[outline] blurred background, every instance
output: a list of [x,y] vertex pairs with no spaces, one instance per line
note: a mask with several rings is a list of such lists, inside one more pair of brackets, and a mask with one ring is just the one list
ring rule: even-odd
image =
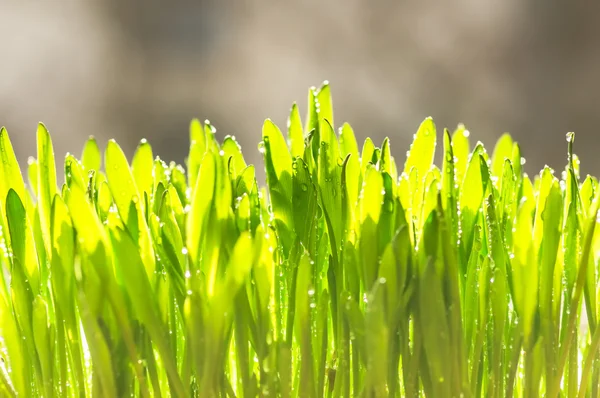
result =
[[257,148],[264,119],[270,117],[284,129],[290,105],[296,100],[305,115],[308,88],[328,79],[332,85],[336,125],[348,120],[361,140],[370,135],[377,143],[389,135],[398,164],[404,164],[404,154],[421,120],[432,115],[438,127],[438,138],[443,127],[455,128],[459,122],[465,123],[474,140],[482,140],[490,152],[501,133],[510,132],[522,145],[528,173],[535,173],[547,163],[559,172],[566,165],[566,132],[576,131],[575,149],[582,160],[582,172],[600,175],[599,137],[596,130],[600,123],[600,26],[597,22],[600,2],[458,0],[446,3],[342,0],[290,2],[273,1],[167,2],[156,0],[122,2],[118,0],[47,2],[18,2],[0,0],[0,125],[6,125],[22,165],[35,151],[35,124],[42,120],[52,132],[58,160],[68,151],[80,154],[85,138],[95,134],[103,146],[108,138],[116,138],[130,158],[141,137],[148,138],[159,156],[182,163],[188,149],[188,126],[192,117],[212,120],[221,139],[229,133],[238,137],[248,162],[261,162]]

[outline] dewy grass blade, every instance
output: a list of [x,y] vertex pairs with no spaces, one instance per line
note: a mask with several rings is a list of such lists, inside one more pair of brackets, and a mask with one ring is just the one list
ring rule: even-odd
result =
[[138,189],[139,197],[143,198],[145,192],[148,196],[152,194],[153,184],[152,167],[154,162],[152,149],[149,143],[144,138],[139,144],[134,155],[131,168],[136,186]]
[[83,149],[82,154],[81,161],[86,171],[93,170],[99,171],[101,167],[102,161],[100,149],[97,142],[96,137],[90,136],[86,142]]
[[269,119],[264,123],[261,146],[268,185],[258,186],[254,165],[247,165],[242,148],[232,135],[220,141],[211,123],[192,120],[186,168],[154,157],[150,144],[142,140],[130,163],[116,142],[109,141],[103,161],[97,140],[87,140],[80,160],[69,154],[64,159],[65,184],[58,190],[53,147],[46,126],[38,124],[36,158],[29,158],[26,186],[5,128],[0,133],[0,396],[38,396],[319,397],[382,396],[473,397],[596,396],[600,390],[600,335],[598,324],[599,180],[590,176],[581,179],[579,160],[573,152],[573,134],[568,134],[567,165],[559,181],[548,167],[532,180],[525,174],[520,146],[506,133],[496,143],[491,159],[480,142],[471,151],[470,132],[462,125],[443,133],[443,159],[439,168],[433,164],[437,134],[431,117],[420,124],[400,174],[388,137],[378,146],[368,137],[360,147],[350,124],[334,130],[331,89],[328,83],[309,90],[307,116],[301,121],[299,106],[292,105],[285,136]]
[[5,199],[10,189],[13,189],[21,199],[24,200],[26,193],[24,182],[22,176],[7,130],[3,126],[0,129],[0,173],[2,178],[0,178],[0,198]]
[[302,157],[304,150],[304,136],[302,124],[300,115],[298,107],[296,103],[294,103],[290,111],[290,114],[288,118],[288,137],[291,155],[295,158],[296,157]]
[[467,167],[470,150],[470,143],[469,139],[470,133],[462,124],[453,132],[451,141],[454,157],[456,178],[459,185],[462,184]]
[[[149,229],[142,210],[142,197],[135,182],[133,172],[130,168],[123,152],[116,142],[111,140],[108,144],[105,155],[105,160],[108,183],[118,211],[128,230],[133,237],[141,255],[148,276],[152,284],[155,277],[155,255],[153,251]],[[142,143],[138,153],[137,163],[143,163],[146,157],[146,166],[149,167],[148,156],[140,153],[151,151],[150,147]],[[149,179],[143,177],[143,173],[138,173],[138,178],[144,185],[143,190],[149,189]]]
[[53,147],[49,132],[44,125],[39,123],[37,133],[37,154],[38,158],[37,177],[37,183],[38,187],[37,194],[38,210],[41,223],[40,223],[45,251],[51,256],[50,233],[50,214],[52,202],[57,190],[57,181]]

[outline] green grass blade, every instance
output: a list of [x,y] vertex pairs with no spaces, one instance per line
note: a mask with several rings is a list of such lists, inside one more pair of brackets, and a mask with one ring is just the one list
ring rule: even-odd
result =
[[41,122],[38,126],[37,135],[38,177],[37,179],[39,188],[38,191],[38,207],[40,214],[41,225],[44,238],[45,249],[49,253],[51,252],[49,239],[50,235],[50,213],[52,202],[57,190],[57,185],[56,170],[54,156],[54,152],[49,132]]
[[10,140],[6,129],[3,126],[0,130],[0,174],[2,178],[0,178],[0,197],[3,201],[7,196],[10,189],[14,190],[21,200],[25,200],[26,194],[25,186],[17,160]]
[[292,157],[302,157],[304,150],[304,137],[302,124],[300,114],[296,103],[294,103],[291,108],[289,117],[288,118],[288,138],[290,145],[290,149]]
[[101,167],[102,163],[102,159],[100,149],[97,142],[96,137],[90,136],[84,145],[82,153],[81,161],[86,171],[95,170],[99,171]]
[[[150,196],[153,192],[153,183],[152,168],[154,160],[151,145],[144,139],[142,139],[139,144],[135,152],[132,162],[131,170],[135,184],[138,189],[139,198],[143,198],[144,192]],[[107,164],[107,171],[111,166]],[[109,147],[114,146],[109,143]]]

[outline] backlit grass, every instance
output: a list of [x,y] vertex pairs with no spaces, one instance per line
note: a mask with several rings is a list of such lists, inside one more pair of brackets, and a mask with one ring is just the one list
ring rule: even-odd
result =
[[[54,153],[49,132],[41,123],[37,131],[37,158],[31,159],[24,181],[6,130],[0,130],[0,341],[0,396],[43,397],[400,397],[596,397],[600,394],[599,299],[600,234],[597,230],[598,180],[579,175],[579,162],[572,150],[574,135],[568,134],[566,168],[557,174],[548,167],[532,178],[522,172],[523,158],[518,144],[504,134],[489,155],[481,143],[474,143],[465,127],[439,132],[429,117],[419,126],[408,154],[398,164],[391,155],[388,138],[380,144],[367,139],[360,149],[349,124],[334,128],[329,85],[309,91],[308,112],[303,122],[294,104],[285,135],[269,119],[264,123],[260,145],[268,186],[258,187],[254,166],[246,164],[238,142],[231,136],[218,143],[213,125],[195,120],[190,125],[190,150],[184,166],[155,158],[150,144],[142,140],[130,163],[115,141],[109,141],[103,152],[91,137],[79,158],[68,154],[64,161],[65,185],[58,187]],[[433,165],[437,141],[444,156],[441,165]]]

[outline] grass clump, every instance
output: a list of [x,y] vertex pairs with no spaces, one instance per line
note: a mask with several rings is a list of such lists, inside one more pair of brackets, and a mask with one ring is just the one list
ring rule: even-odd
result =
[[93,137],[86,143],[81,159],[67,154],[64,164],[65,184],[58,189],[54,154],[48,130],[40,123],[37,133],[37,158],[29,161],[28,184],[24,182],[6,130],[0,130],[0,264],[0,395],[31,397],[141,396],[206,397],[396,397],[400,396],[455,397],[597,397],[600,391],[598,280],[600,233],[596,231],[598,207],[598,179],[579,176],[579,163],[572,151],[573,135],[568,135],[568,162],[559,180],[548,167],[532,179],[523,173],[520,147],[507,134],[501,137],[490,156],[479,142],[472,148],[465,127],[442,133],[443,164],[433,165],[437,136],[434,122],[427,118],[420,126],[402,169],[397,167],[387,138],[379,147],[367,138],[360,151],[351,126],[344,124],[335,132],[329,86],[309,90],[308,113],[303,125],[296,105],[291,109],[286,137],[269,119],[264,124],[261,145],[268,187],[260,188],[234,137],[217,142],[211,123],[190,123],[190,150],[185,167],[154,158],[150,145],[142,140],[130,164],[116,142],[110,140],[103,155]]

